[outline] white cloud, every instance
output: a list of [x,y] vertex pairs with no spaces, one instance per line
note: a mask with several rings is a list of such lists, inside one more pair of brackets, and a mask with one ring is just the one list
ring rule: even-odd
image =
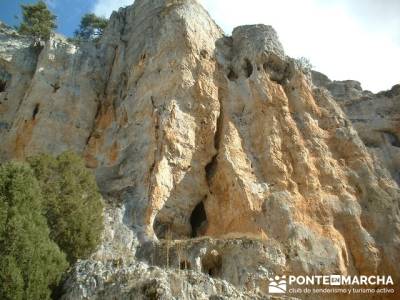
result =
[[[287,54],[294,57],[304,56],[309,58],[317,70],[323,72],[332,79],[339,80],[352,79],[360,81],[364,89],[368,89],[375,92],[388,89],[395,84],[400,83],[399,71],[400,67],[400,26],[393,26],[399,24],[398,11],[400,0],[383,0],[379,1],[365,0],[334,0],[330,1],[318,0],[248,0],[244,1],[234,0],[200,0],[216,21],[227,33],[231,33],[232,29],[238,25],[261,23],[272,25],[276,29]],[[367,6],[373,2],[376,4]]]
[[109,17],[113,11],[118,11],[119,8],[127,6],[133,4],[134,0],[96,0],[93,10],[95,14],[100,16]]

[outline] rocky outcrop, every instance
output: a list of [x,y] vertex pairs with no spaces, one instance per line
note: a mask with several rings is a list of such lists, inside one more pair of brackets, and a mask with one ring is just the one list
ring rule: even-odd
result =
[[188,270],[176,270],[151,266],[141,262],[125,266],[119,265],[117,262],[105,264],[101,262],[88,260],[81,263],[76,266],[66,284],[68,287],[68,294],[62,298],[66,300],[85,299],[114,299],[117,295],[119,299],[184,299],[209,299],[213,300],[226,299],[261,300],[292,299],[294,300],[299,298],[289,297],[265,296],[251,284],[247,290],[239,290],[227,281],[219,279],[213,279],[206,275],[201,273]]
[[393,86],[391,90],[374,94],[368,91],[363,91],[360,84],[355,81],[331,81],[324,75],[317,72],[313,72],[313,81],[315,85],[326,88],[338,102],[350,120],[372,156],[379,163],[383,164],[383,169],[387,170],[395,181],[400,185],[400,85]]
[[[399,187],[390,175],[392,163],[370,152],[337,102],[346,98],[347,88],[352,91],[350,100],[368,96],[353,82],[334,88],[334,97],[324,88],[315,87],[293,59],[286,56],[274,30],[269,25],[238,26],[228,38],[195,0],[136,0],[134,5],[113,14],[101,41],[74,46],[59,38],[52,39],[41,49],[33,48],[21,38],[1,31],[0,43],[12,43],[16,46],[4,52],[0,45],[1,78],[6,83],[1,94],[0,129],[2,159],[21,158],[40,152],[57,154],[68,149],[81,153],[94,173],[108,207],[105,216],[106,229],[103,243],[89,261],[79,262],[66,285],[66,299],[97,299],[145,297],[148,290],[166,299],[185,296],[179,291],[182,281],[189,281],[187,299],[203,299],[217,295],[233,298],[264,297],[268,290],[268,276],[275,274],[391,274],[398,283],[400,273],[395,267],[400,255]],[[331,82],[321,75],[322,86],[330,88]]]

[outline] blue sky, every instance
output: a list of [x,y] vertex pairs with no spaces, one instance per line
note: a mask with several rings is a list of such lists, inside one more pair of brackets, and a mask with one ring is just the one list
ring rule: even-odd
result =
[[[400,14],[400,0],[245,0],[198,0],[209,12],[212,17],[223,29],[229,35],[233,28],[240,25],[261,23],[271,25],[276,29],[287,54],[293,57],[305,57],[309,58],[315,69],[325,74],[333,80],[353,79],[361,82],[363,88],[376,92],[389,89],[394,85],[400,83]],[[93,12],[108,18],[114,9],[132,4],[135,0],[46,0],[50,8],[58,17],[58,32],[71,36],[78,26],[82,15],[88,12]],[[14,15],[20,14],[19,4],[36,2],[36,0],[0,0],[0,20],[12,25],[17,24]]]
[[[96,4],[97,0],[48,0],[47,2],[50,10],[57,16],[57,22],[58,28],[56,31],[68,36],[72,36],[74,31],[76,30],[80,22],[82,15],[93,10]],[[20,22],[13,17],[16,15],[20,16],[21,14],[20,4],[35,3],[37,0],[0,0],[0,20],[10,25],[15,25]]]

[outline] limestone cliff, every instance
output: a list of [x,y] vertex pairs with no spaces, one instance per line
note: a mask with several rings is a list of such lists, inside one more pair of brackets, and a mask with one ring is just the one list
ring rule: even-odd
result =
[[377,158],[378,161],[383,164],[384,169],[388,170],[393,179],[400,185],[400,84],[393,86],[390,90],[374,94],[368,91],[362,90],[360,83],[356,81],[332,81],[324,75],[317,72],[313,72],[313,81],[315,85],[328,89],[340,105],[350,120],[372,156]]
[[273,28],[263,25],[242,26],[235,29],[230,37],[226,36],[196,0],[136,0],[134,5],[113,13],[101,41],[73,46],[60,37],[54,38],[41,49],[31,47],[29,41],[2,25],[0,31],[0,158],[4,160],[14,158],[21,159],[39,152],[57,154],[68,149],[81,153],[95,174],[106,204],[104,242],[90,260],[79,262],[67,282],[65,299],[156,298],[202,299],[239,298],[245,299],[266,298],[268,276],[286,274],[384,274],[393,276],[396,283],[400,282],[400,271],[395,267],[400,258],[400,222],[398,174],[399,160],[398,89],[376,95],[361,91],[358,85],[351,82],[340,85],[314,72],[313,78],[286,55]]

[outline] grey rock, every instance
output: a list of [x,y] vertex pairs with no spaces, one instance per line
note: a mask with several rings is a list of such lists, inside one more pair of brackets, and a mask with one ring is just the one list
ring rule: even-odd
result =
[[[100,41],[72,45],[59,36],[53,37],[42,49],[32,47],[28,41],[5,28],[0,35],[0,65],[7,81],[6,88],[0,95],[0,122],[7,124],[8,130],[0,129],[0,160],[19,159],[42,152],[56,154],[69,149],[82,154],[88,167],[92,169],[106,204],[103,242],[89,260],[77,263],[65,285],[65,299],[105,299],[114,298],[207,299],[215,296],[234,299],[267,298],[269,276],[288,274],[392,274],[395,281],[400,279],[399,271],[394,267],[399,260],[399,188],[392,176],[397,159],[382,153],[394,154],[398,144],[396,121],[397,88],[375,97],[385,100],[379,104],[369,92],[362,91],[357,81],[333,82],[321,75],[317,76],[320,83],[332,91],[311,85],[310,74],[299,69],[294,60],[286,56],[274,30],[266,25],[242,26],[234,30],[233,37],[227,37],[196,0],[137,0],[133,5],[114,13]],[[382,154],[376,156],[365,141],[373,138]],[[356,118],[372,123],[365,127]]]
[[344,81],[331,81],[326,76],[321,73],[313,71],[313,83],[317,86],[326,88],[338,102],[351,121],[357,132],[370,152],[372,157],[376,159],[376,163],[382,166],[383,173],[387,172],[386,176],[391,176],[400,185],[400,133],[398,123],[400,119],[400,85],[393,86],[390,90],[381,92],[374,94],[368,91],[363,91],[359,82],[350,80]]

